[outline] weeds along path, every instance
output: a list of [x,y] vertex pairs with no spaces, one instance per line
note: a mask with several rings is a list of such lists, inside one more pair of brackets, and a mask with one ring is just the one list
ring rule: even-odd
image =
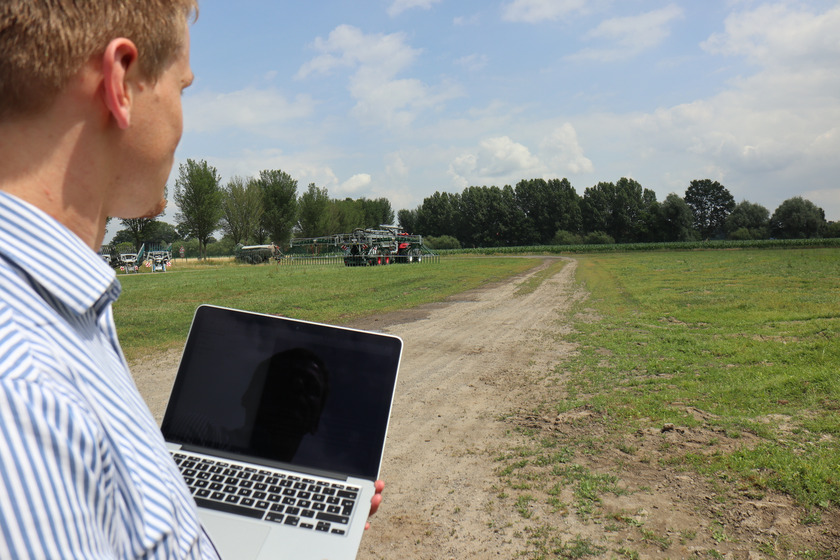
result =
[[517,295],[518,287],[557,259],[545,259],[541,266],[508,282],[468,292],[449,302],[425,307],[426,317],[381,329],[404,338],[405,347],[381,476],[386,481],[385,504],[372,521],[373,527],[364,537],[360,559],[514,558],[525,549],[525,537],[513,538],[516,510],[494,504],[499,492],[496,455],[510,449],[519,436],[507,433],[510,427],[499,419],[544,399],[546,373],[574,348],[561,340],[570,306],[583,296],[573,281],[577,262],[569,260],[559,272],[541,282],[533,292]]

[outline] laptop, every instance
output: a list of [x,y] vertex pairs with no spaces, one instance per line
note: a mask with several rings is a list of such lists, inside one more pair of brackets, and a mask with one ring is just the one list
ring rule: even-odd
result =
[[274,559],[339,560],[356,558],[381,464],[402,349],[400,337],[203,304],[194,316],[161,426],[167,444],[197,502],[201,521],[223,559],[250,560]]

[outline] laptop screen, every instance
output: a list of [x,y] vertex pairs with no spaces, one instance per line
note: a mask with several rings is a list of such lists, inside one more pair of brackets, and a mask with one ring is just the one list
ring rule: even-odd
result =
[[163,434],[167,441],[294,465],[300,468],[372,479],[378,477],[402,346],[398,337],[204,305],[196,311],[162,425]]

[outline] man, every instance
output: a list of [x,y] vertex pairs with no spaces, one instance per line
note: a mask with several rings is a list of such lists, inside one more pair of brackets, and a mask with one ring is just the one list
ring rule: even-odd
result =
[[[189,62],[188,20],[198,11],[194,0],[4,0],[0,9],[0,558],[216,558],[215,549],[198,521],[195,505],[168,453],[157,426],[133,383],[117,340],[111,308],[121,289],[114,273],[98,255],[108,217],[132,218],[159,215],[165,203],[164,189],[182,131],[181,93],[193,80]],[[376,494],[370,511],[377,509],[382,495]]]

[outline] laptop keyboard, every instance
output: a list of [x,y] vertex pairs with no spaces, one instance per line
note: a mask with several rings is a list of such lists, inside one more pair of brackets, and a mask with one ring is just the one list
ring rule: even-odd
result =
[[339,535],[345,534],[360,491],[357,487],[276,471],[249,467],[174,450],[172,455],[197,504],[201,507],[242,515],[306,529]]

